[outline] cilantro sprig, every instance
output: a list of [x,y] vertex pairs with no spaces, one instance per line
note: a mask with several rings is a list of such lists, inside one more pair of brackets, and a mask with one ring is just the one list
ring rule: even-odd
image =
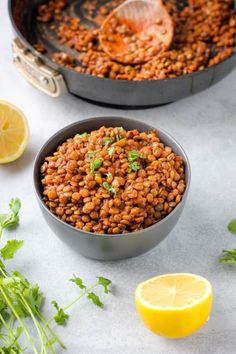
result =
[[108,149],[108,153],[110,158],[112,157],[115,151],[114,145],[113,147],[112,147]]
[[123,127],[118,127],[118,135],[117,133],[116,138],[117,142],[121,140],[122,139],[121,132],[123,131]]
[[236,265],[236,249],[231,249],[233,250],[224,250],[222,251],[222,255],[220,259],[221,264],[222,263],[225,263],[233,265]]
[[103,159],[101,157],[97,157],[99,158],[96,158],[90,162],[90,169],[93,176],[94,174],[96,169],[100,168],[102,165]]
[[75,139],[83,138],[88,136],[88,134],[89,133],[85,132],[81,134],[76,134],[75,137]]
[[[62,349],[66,348],[51,326],[51,322],[54,321],[59,325],[65,325],[69,319],[68,309],[77,303],[81,298],[86,297],[95,305],[103,308],[104,305],[100,298],[94,291],[96,287],[102,287],[106,294],[110,291],[109,288],[111,281],[102,277],[98,277],[96,283],[89,287],[85,285],[82,279],[74,275],[71,281],[83,291],[66,306],[60,307],[57,301],[51,301],[56,311],[48,321],[42,311],[42,304],[45,299],[44,295],[37,284],[33,284],[28,281],[23,274],[18,271],[7,271],[4,261],[13,258],[15,254],[23,245],[23,241],[13,240],[8,240],[0,250],[0,353],[7,354],[23,354],[25,351],[25,337],[28,340],[27,349],[31,354],[55,354],[55,347],[56,342]],[[1,214],[1,232],[5,229],[17,225],[19,221],[18,215],[21,204],[19,199],[12,199],[10,203],[11,214]],[[22,348],[21,339],[24,335],[23,346]],[[31,325],[29,328],[28,323],[34,325],[33,331]]]
[[[220,262],[222,263],[226,263],[232,265],[236,265],[236,250],[235,248],[231,250],[226,250],[225,248],[222,252],[222,256],[220,258]],[[228,225],[228,229],[235,237],[236,235],[236,219],[234,219],[230,221]]]
[[135,172],[139,170],[140,168],[140,166],[138,162],[137,163],[137,159],[141,158],[140,157],[140,155],[138,151],[135,150],[129,151],[128,156],[128,161],[130,162],[129,167],[129,172],[135,171]]
[[91,151],[87,152],[86,156],[89,157],[94,157],[95,156],[97,152],[95,151]]
[[110,193],[116,194],[117,192],[117,190],[111,186],[108,182],[103,182],[103,187]]
[[113,143],[114,142],[112,138],[111,140],[111,138],[107,136],[107,138],[106,136],[103,140],[103,145],[106,146]]
[[13,228],[17,226],[19,222],[19,216],[18,216],[20,208],[21,208],[21,202],[19,198],[13,198],[10,200],[9,207],[12,213],[6,214],[0,214],[0,239],[4,229],[11,228]]

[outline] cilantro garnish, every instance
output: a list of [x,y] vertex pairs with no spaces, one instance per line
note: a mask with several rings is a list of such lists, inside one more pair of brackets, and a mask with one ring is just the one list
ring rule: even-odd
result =
[[75,283],[80,289],[85,289],[86,287],[83,283],[82,279],[78,277],[75,276],[75,274],[71,280],[70,278],[70,281]]
[[97,170],[100,166],[101,167],[103,159],[100,157],[98,158],[97,158],[91,161],[90,164],[91,173],[94,175],[96,168]]
[[100,300],[100,299],[94,292],[90,292],[87,297],[89,299],[91,299],[94,304],[99,307],[103,308],[104,306],[104,305]]
[[130,151],[129,151],[128,155],[128,159],[130,163],[129,166],[129,172],[135,171],[135,172],[139,170],[140,168],[140,166],[136,160],[141,157],[140,156],[140,155],[138,151],[134,150]]
[[[57,348],[53,348],[57,344],[65,350],[65,346],[50,325],[53,320],[59,325],[65,325],[69,318],[67,310],[75,304],[82,298],[86,296],[90,300],[97,306],[103,308],[104,306],[98,295],[94,291],[94,289],[101,286],[106,294],[109,292],[110,280],[99,276],[97,280],[92,286],[88,287],[85,285],[82,279],[74,275],[71,281],[83,291],[66,306],[60,307],[56,301],[51,301],[57,312],[47,321],[42,311],[42,304],[44,299],[44,295],[37,284],[30,283],[20,272],[16,271],[8,272],[3,261],[13,258],[15,254],[23,245],[23,241],[13,240],[9,240],[0,250],[0,352],[6,354],[23,354],[27,348],[27,352],[34,354],[40,353],[49,354],[55,354]],[[6,228],[17,225],[19,221],[18,215],[21,204],[19,199],[12,199],[10,203],[10,208],[13,214],[0,214],[1,233]]]
[[89,157],[94,157],[95,156],[97,152],[95,151],[89,151],[91,152],[87,152],[86,156]]
[[117,190],[115,188],[111,187],[109,183],[108,182],[104,182],[103,185],[103,186],[109,193],[113,193],[116,194],[117,192]]
[[106,146],[114,142],[113,141],[110,137],[105,137],[104,140],[104,146]]
[[232,264],[230,265],[236,265],[236,249],[231,249],[233,250],[225,250],[221,251],[223,252],[222,258],[221,256],[220,261],[222,263]]
[[139,152],[135,150],[131,150],[133,151],[129,151],[128,155],[128,159],[131,163],[132,162],[138,159],[140,156]]
[[[220,262],[225,263],[232,265],[236,265],[236,249],[228,250],[224,249],[226,250],[221,251],[223,252],[223,254],[220,259]],[[232,234],[236,236],[236,219],[234,219],[230,221],[227,228]]]
[[69,315],[65,313],[63,309],[59,307],[57,302],[55,301],[53,301],[51,302],[57,311],[57,313],[54,317],[54,321],[55,320],[57,324],[62,325],[66,324],[67,320],[69,319]]
[[228,225],[228,229],[232,234],[236,235],[236,219],[234,219],[230,221]]
[[19,218],[18,214],[21,206],[21,202],[19,198],[12,198],[9,204],[10,210],[13,212],[9,214],[0,214],[0,238],[4,229],[17,226],[19,222]]
[[78,138],[83,138],[87,136],[88,134],[89,133],[85,132],[81,134],[76,134],[75,136],[76,140]]
[[12,259],[17,251],[23,246],[24,242],[24,241],[13,240],[9,240],[4,247],[0,249],[0,253],[2,258],[5,260]]
[[114,153],[115,149],[116,148],[112,147],[108,149],[108,153],[110,157],[112,157]]
[[138,162],[134,161],[135,162],[130,163],[129,168],[129,172],[135,171],[133,172],[135,172],[139,170],[140,168],[140,164],[139,166]]
[[122,139],[121,134],[120,134],[123,130],[123,128],[122,127],[118,127],[118,134],[116,136],[116,140],[119,141]]
[[98,277],[98,284],[103,286],[104,290],[105,293],[108,294],[110,292],[109,287],[111,285],[111,281],[109,279],[102,277]]

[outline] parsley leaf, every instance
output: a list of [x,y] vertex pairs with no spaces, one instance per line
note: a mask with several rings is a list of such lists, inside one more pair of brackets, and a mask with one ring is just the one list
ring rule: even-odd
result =
[[51,302],[57,311],[57,313],[54,317],[54,319],[58,325],[62,325],[66,324],[67,321],[69,317],[69,315],[65,313],[63,309],[59,307],[57,302],[55,301],[53,301]]
[[222,263],[226,263],[234,265],[236,265],[236,249],[232,249],[234,250],[223,250],[223,255],[220,259],[221,264]]
[[77,277],[74,275],[73,274],[73,278],[69,280],[72,282],[73,282],[78,286],[79,286],[80,289],[86,289],[86,287],[83,282],[81,278]]
[[121,134],[120,134],[123,130],[123,128],[122,127],[118,127],[118,134],[116,136],[116,140],[119,141],[122,139]]
[[94,174],[95,170],[100,167],[101,167],[103,159],[100,157],[98,158],[97,158],[91,161],[90,164],[91,173]]
[[108,279],[103,277],[97,277],[98,279],[98,284],[102,286],[103,286],[104,290],[104,291],[107,295],[109,292],[109,287],[112,282]]
[[74,139],[83,138],[87,136],[88,134],[89,133],[85,132],[81,134],[76,134],[74,138],[76,138]]
[[104,146],[106,146],[114,142],[113,141],[110,137],[105,137],[104,140]]
[[106,172],[106,177],[109,178],[113,176],[112,173],[108,172],[107,174]]
[[236,235],[236,219],[233,219],[233,221],[232,219],[228,225],[228,229],[232,234]]
[[111,159],[112,155],[113,156],[115,149],[116,148],[113,147],[109,148],[108,153]]
[[90,298],[92,302],[97,306],[101,308],[105,307],[104,306],[104,305],[101,301],[99,297],[93,292],[90,292],[87,297],[89,300]]
[[91,152],[87,152],[86,156],[89,157],[94,157],[95,156],[97,152],[95,151],[89,151]]
[[24,242],[24,241],[13,240],[9,240],[4,247],[0,249],[0,253],[3,259],[5,260],[12,259],[17,251],[23,246]]
[[113,193],[116,194],[117,192],[117,190],[115,188],[111,187],[109,183],[108,182],[104,182],[103,185],[103,186],[109,193]]

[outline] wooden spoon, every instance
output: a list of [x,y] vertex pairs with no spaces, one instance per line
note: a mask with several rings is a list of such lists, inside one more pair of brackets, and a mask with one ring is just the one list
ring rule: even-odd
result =
[[100,42],[103,49],[112,59],[125,64],[135,64],[147,62],[161,51],[169,48],[173,39],[174,27],[172,19],[161,0],[127,0],[122,4],[111,12],[102,24],[99,35]]

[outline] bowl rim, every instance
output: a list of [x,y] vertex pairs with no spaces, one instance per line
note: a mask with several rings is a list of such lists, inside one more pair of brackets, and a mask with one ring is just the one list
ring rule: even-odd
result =
[[[152,229],[166,222],[180,209],[182,204],[186,199],[189,191],[191,179],[191,170],[190,163],[188,157],[183,148],[172,135],[165,131],[164,129],[155,127],[145,122],[135,119],[126,117],[101,115],[102,116],[95,116],[83,119],[72,123],[62,128],[55,133],[47,139],[38,152],[35,158],[33,168],[33,179],[34,191],[36,195],[38,201],[45,211],[57,222],[63,226],[68,227],[79,234],[85,235],[86,237],[91,236],[97,238],[126,238],[130,236],[139,235]],[[152,225],[144,229],[132,232],[120,234],[101,234],[93,232],[85,231],[77,228],[64,221],[59,218],[49,210],[43,201],[42,196],[38,187],[36,183],[39,177],[39,171],[37,168],[37,166],[44,150],[49,143],[53,142],[55,138],[66,130],[83,123],[100,120],[101,118],[109,121],[114,119],[118,119],[122,122],[126,122],[128,121],[133,123],[135,128],[135,123],[143,123],[149,127],[150,129],[154,129],[163,134],[176,144],[181,151],[181,155],[184,159],[185,168],[188,174],[188,178],[183,196],[181,202],[164,218]],[[67,136],[64,141],[71,137]]]

